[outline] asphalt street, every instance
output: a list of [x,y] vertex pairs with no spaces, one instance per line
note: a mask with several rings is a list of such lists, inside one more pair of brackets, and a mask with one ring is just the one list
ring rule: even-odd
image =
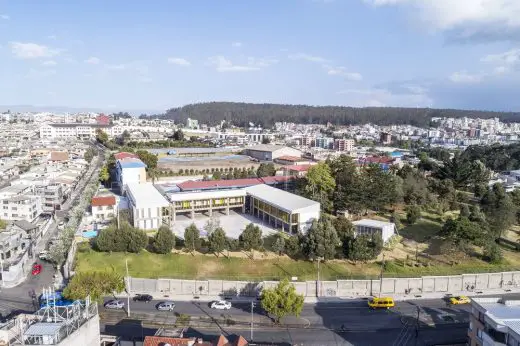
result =
[[[419,345],[423,345],[464,340],[467,332],[469,305],[449,306],[442,299],[414,300],[397,303],[395,308],[388,310],[370,310],[365,301],[330,302],[305,305],[299,318],[289,317],[283,322],[291,325],[290,329],[269,328],[269,319],[258,305],[254,308],[253,319],[257,326],[254,332],[257,341],[293,344],[298,343],[310,345],[412,345],[417,341]],[[170,326],[176,313],[190,315],[193,321],[199,318],[221,320],[228,318],[241,323],[227,325],[220,323],[190,329],[190,335],[240,334],[250,340],[251,304],[246,302],[234,303],[230,310],[215,310],[210,308],[208,302],[177,302],[173,312],[157,311],[155,306],[163,300],[155,300],[149,303],[130,301],[131,318],[126,318],[126,311],[115,311],[100,309],[102,317],[102,327],[107,334],[136,333],[135,337],[146,334],[152,329],[144,327],[148,324]],[[129,322],[138,319],[144,320],[140,328],[126,326]],[[417,323],[417,313],[419,309],[419,323]],[[416,337],[417,325],[419,330]]]

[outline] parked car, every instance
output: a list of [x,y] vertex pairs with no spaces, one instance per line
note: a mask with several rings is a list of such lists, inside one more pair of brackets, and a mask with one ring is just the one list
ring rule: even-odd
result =
[[450,303],[453,305],[469,304],[471,299],[466,296],[456,296],[450,298]]
[[173,311],[173,310],[175,307],[175,303],[170,301],[166,301],[160,303],[156,306],[157,310],[162,311]]
[[40,274],[42,270],[42,265],[38,264],[34,264],[32,268],[32,275],[35,276]]
[[104,307],[107,309],[123,309],[124,307],[124,302],[123,302],[119,300],[111,300],[106,303],[105,303]]
[[220,301],[216,301],[211,303],[210,307],[213,309],[225,310],[229,310],[232,306],[231,302],[222,300]]
[[50,257],[49,252],[45,250],[39,253],[38,258],[42,260],[48,260]]
[[134,296],[133,299],[134,302],[140,301],[148,303],[153,300],[153,297],[151,295],[147,294],[138,294]]

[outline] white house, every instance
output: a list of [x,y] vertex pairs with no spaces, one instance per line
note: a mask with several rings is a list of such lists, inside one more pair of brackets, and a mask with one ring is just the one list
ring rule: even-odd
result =
[[124,193],[126,190],[126,186],[131,183],[146,183],[146,166],[141,160],[134,158],[125,158],[116,161],[116,180],[119,186],[120,190]]
[[170,203],[155,187],[152,183],[144,183],[142,184],[134,182],[128,184],[126,190],[129,203],[129,207],[133,226],[145,230],[157,229],[164,224],[169,226],[170,222]]
[[91,208],[93,220],[97,222],[101,222],[110,220],[114,219],[117,215],[118,211],[118,203],[115,196],[94,196],[91,201]]
[[375,233],[381,234],[384,244],[394,235],[395,231],[395,224],[393,223],[386,222],[375,220],[367,219],[363,219],[358,221],[354,221],[353,224],[355,228],[355,235],[372,235]]

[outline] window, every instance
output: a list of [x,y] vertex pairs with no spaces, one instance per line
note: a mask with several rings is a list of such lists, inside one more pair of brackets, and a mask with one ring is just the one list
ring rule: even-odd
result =
[[482,339],[483,335],[483,333],[481,329],[477,329],[477,337],[480,339]]
[[472,320],[470,320],[469,327],[470,332],[472,329],[473,331],[473,324]]

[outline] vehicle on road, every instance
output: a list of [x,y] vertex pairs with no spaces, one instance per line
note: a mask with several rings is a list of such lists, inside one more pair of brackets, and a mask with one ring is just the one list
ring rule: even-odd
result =
[[32,275],[34,276],[39,275],[42,271],[42,265],[38,264],[34,264],[32,268]]
[[147,294],[138,294],[133,297],[133,301],[135,302],[139,301],[148,303],[153,300],[153,297],[151,295]]
[[472,301],[466,296],[454,296],[449,299],[450,303],[450,304],[455,305],[469,304]]
[[119,300],[110,300],[104,304],[105,309],[123,309],[124,307],[124,302],[123,302]]
[[232,306],[231,302],[222,300],[220,301],[216,301],[212,302],[210,306],[212,309],[225,310],[229,310]]
[[368,301],[368,306],[373,309],[381,308],[385,308],[388,309],[395,306],[395,303],[392,297],[374,297]]
[[175,303],[170,301],[167,301],[159,303],[156,307],[158,311],[173,311],[175,307]]
[[41,260],[49,260],[50,258],[49,252],[45,250],[41,251],[38,255],[38,258]]

